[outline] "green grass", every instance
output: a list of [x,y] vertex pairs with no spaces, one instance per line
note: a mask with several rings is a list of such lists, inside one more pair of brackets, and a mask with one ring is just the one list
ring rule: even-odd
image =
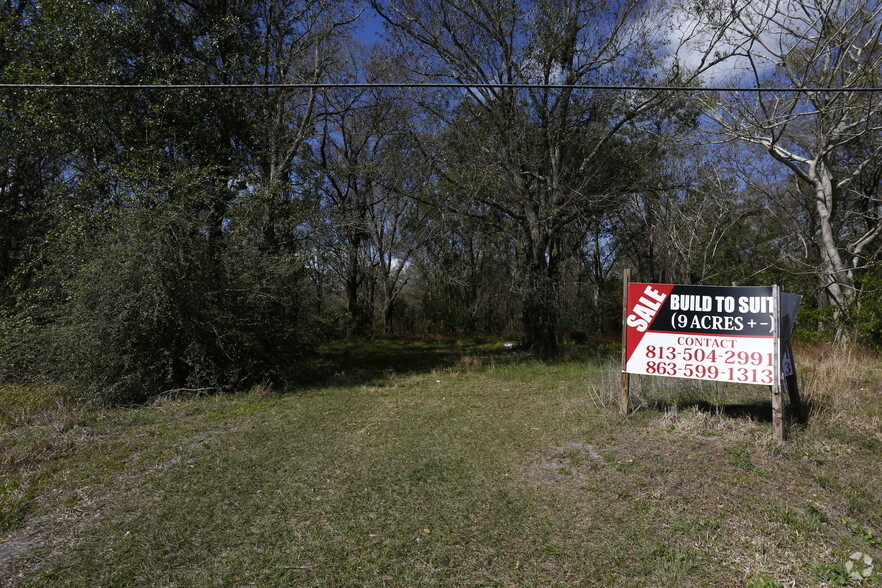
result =
[[[700,409],[701,389],[675,380],[634,378],[637,411],[625,419],[617,414],[618,375],[614,362],[571,347],[566,360],[547,364],[500,351],[493,341],[378,342],[341,344],[326,349],[304,372],[304,384],[285,391],[160,400],[143,408],[91,411],[64,405],[53,392],[9,387],[0,393],[10,403],[0,429],[0,584],[54,585],[400,585],[637,585],[810,585],[841,580],[850,553],[861,551],[882,562],[878,539],[882,532],[882,476],[878,464],[878,392],[859,397],[877,407],[853,411],[818,393],[814,401],[825,404],[808,427],[796,428],[785,445],[773,441],[769,424]],[[714,388],[706,391],[710,403],[765,399],[764,388]],[[877,382],[879,363],[864,362],[865,377]]]

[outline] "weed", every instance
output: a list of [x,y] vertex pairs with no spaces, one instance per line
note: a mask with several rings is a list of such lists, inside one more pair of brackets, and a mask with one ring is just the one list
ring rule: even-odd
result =
[[795,526],[798,522],[798,518],[795,509],[789,506],[786,506],[782,509],[778,509],[776,512],[778,521],[786,525]]
[[26,484],[24,488],[20,487],[10,486],[8,482],[3,482],[0,486],[0,532],[7,531],[22,525],[27,516],[35,510],[34,500],[36,492],[33,484]]
[[745,582],[745,588],[781,588],[781,584],[780,584],[774,580],[763,575],[759,575],[748,578]]
[[813,519],[819,523],[825,524],[829,523],[829,517],[815,505],[811,504],[806,507],[806,511]]
[[882,541],[876,535],[873,530],[853,522],[843,516],[838,516],[837,520],[843,524],[854,536],[859,538],[866,542],[870,546],[878,549],[882,549]]
[[736,449],[727,449],[725,451],[736,458],[728,461],[729,464],[740,468],[748,472],[756,474],[760,476],[769,476],[770,472],[757,466],[750,460],[748,452],[746,450]]
[[814,474],[814,478],[816,482],[821,488],[826,489],[832,486],[834,478],[828,474],[819,472]]
[[844,565],[838,564],[816,563],[812,565],[813,573],[816,579],[827,584],[835,586],[845,586],[849,584],[851,580],[850,574],[846,569]]

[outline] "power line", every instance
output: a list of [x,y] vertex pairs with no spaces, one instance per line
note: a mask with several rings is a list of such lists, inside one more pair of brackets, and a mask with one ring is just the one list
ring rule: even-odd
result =
[[737,87],[708,87],[576,84],[504,83],[453,83],[431,82],[424,83],[404,82],[385,82],[369,83],[356,82],[354,83],[281,83],[259,84],[103,84],[85,83],[63,84],[25,83],[0,83],[0,90],[14,89],[64,91],[69,90],[261,90],[288,89],[368,89],[372,88],[387,89],[406,89],[415,88],[438,89],[529,89],[574,90],[647,91],[689,92],[697,93],[704,92],[724,93],[737,92],[760,93],[764,92],[781,93],[791,93],[795,92],[814,93],[818,92],[837,93],[857,92],[864,93],[882,93],[882,87],[857,87],[853,88],[831,87],[804,87],[780,86],[743,88]]

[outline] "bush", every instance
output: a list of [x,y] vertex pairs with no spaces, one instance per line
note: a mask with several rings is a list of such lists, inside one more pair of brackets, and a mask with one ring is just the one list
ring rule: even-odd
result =
[[12,380],[27,381],[32,380],[38,376],[45,353],[40,343],[41,329],[27,315],[17,314],[7,308],[0,312],[0,380],[7,381]]
[[90,401],[101,404],[136,404],[162,392],[179,389],[224,389],[244,387],[261,382],[283,382],[291,371],[292,362],[315,347],[318,332],[309,316],[304,263],[291,253],[268,253],[229,232],[209,239],[200,217],[186,214],[181,208],[168,207],[123,209],[105,214],[103,227],[86,232],[72,224],[57,242],[37,276],[40,288],[32,288],[20,303],[17,314],[4,321],[3,337],[20,342],[5,359],[9,370],[19,370],[29,354],[41,373],[65,380]]
[[835,339],[837,323],[834,313],[835,308],[831,306],[826,306],[819,308],[809,308],[804,303],[797,318],[794,333],[795,339],[804,345],[808,346],[831,342]]
[[862,280],[858,304],[840,317],[835,316],[836,307],[830,305],[819,308],[803,308],[798,318],[796,329],[796,337],[803,344],[810,345],[833,341],[837,331],[841,330],[860,343],[878,345],[882,344],[882,295],[882,278],[867,274]]
[[863,281],[857,316],[857,329],[859,334],[864,341],[878,345],[882,344],[882,294],[882,278],[874,276],[868,276]]

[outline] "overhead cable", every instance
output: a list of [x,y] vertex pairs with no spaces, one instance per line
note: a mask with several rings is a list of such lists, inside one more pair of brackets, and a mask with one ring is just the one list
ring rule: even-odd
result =
[[0,90],[10,90],[14,89],[64,91],[69,90],[262,90],[289,89],[368,89],[372,88],[387,89],[408,89],[412,88],[477,90],[486,89],[517,89],[643,91],[687,92],[698,93],[706,92],[723,93],[745,92],[752,93],[792,93],[796,92],[811,93],[846,93],[850,92],[869,93],[882,92],[882,87],[805,87],[783,86],[755,87],[722,87],[620,85],[586,84],[495,83],[390,82],[316,83],[300,83],[219,84],[116,84],[94,83],[53,84],[43,83],[0,83]]

